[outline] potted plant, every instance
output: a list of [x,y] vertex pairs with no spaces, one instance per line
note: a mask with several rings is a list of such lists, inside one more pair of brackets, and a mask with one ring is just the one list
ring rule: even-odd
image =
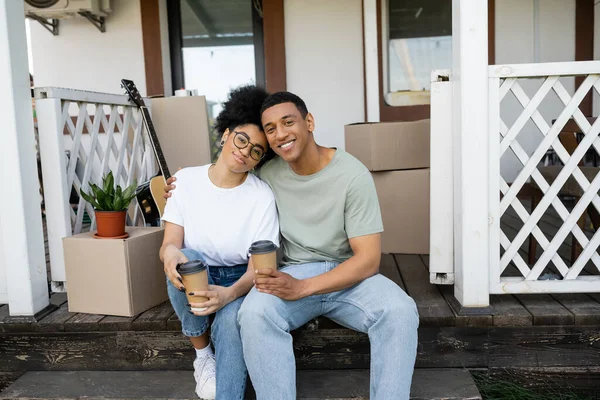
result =
[[102,178],[102,187],[92,183],[90,184],[91,192],[87,193],[80,189],[81,196],[94,207],[97,227],[97,232],[96,237],[105,238],[122,238],[127,237],[125,230],[126,213],[131,200],[135,197],[135,193],[137,185],[135,181],[124,190],[118,185],[115,186],[112,171]]

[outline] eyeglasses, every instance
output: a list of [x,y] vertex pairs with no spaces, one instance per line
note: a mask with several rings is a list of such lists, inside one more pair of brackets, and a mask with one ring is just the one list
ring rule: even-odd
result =
[[249,146],[252,146],[250,150],[250,157],[256,161],[260,161],[264,156],[266,152],[262,145],[258,144],[254,144],[250,142],[248,135],[242,132],[235,132],[235,135],[233,139],[233,142],[236,147],[241,150]]

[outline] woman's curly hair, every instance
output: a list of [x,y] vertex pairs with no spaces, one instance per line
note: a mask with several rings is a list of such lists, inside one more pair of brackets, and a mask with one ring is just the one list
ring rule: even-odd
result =
[[[264,101],[270,94],[263,89],[254,85],[247,85],[236,88],[230,91],[227,101],[223,103],[223,109],[216,118],[215,129],[218,134],[219,140],[227,129],[231,131],[242,125],[251,124],[258,126],[261,131],[263,131],[261,119],[261,108]],[[264,157],[257,166],[257,169],[269,160],[274,157],[274,152],[269,148]]]
[[240,125],[251,124],[257,125],[262,131],[261,114],[261,108],[263,101],[270,95],[263,89],[253,85],[237,87],[229,92],[227,101],[223,103],[223,108],[216,119],[215,128],[221,137],[226,129],[232,130]]

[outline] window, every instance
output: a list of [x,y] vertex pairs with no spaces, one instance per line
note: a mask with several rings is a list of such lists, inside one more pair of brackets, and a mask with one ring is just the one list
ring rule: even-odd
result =
[[[219,113],[230,89],[246,84],[257,84],[264,87],[264,66],[261,0],[169,0],[167,4],[169,11],[169,25],[171,45],[171,62],[173,73],[173,84],[174,90],[180,89],[197,90],[198,94],[206,96],[210,126]],[[218,141],[213,134],[211,141],[213,161],[217,157],[219,148]]]
[[452,57],[452,0],[387,0],[386,5],[383,9],[383,37],[387,39],[384,43],[384,65],[387,70],[384,75],[385,100],[387,104],[397,106],[423,104],[429,104],[430,76],[432,69],[451,69]]
[[221,108],[220,104],[225,100],[230,89],[245,84],[256,83],[256,75],[253,31],[252,0],[181,0],[181,6],[183,69],[186,89],[197,89],[199,93],[205,95],[209,104],[214,103],[213,115],[217,115]]

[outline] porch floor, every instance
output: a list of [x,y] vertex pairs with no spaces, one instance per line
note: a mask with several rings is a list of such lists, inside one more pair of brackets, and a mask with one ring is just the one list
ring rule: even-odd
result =
[[[393,280],[415,300],[420,315],[419,344],[416,368],[494,368],[519,367],[533,373],[543,367],[556,372],[558,367],[585,374],[600,366],[600,293],[580,294],[492,295],[490,311],[480,315],[464,315],[457,309],[452,287],[429,284],[428,255],[383,254],[380,272]],[[169,302],[164,303],[133,317],[120,317],[69,312],[66,293],[54,293],[50,301],[58,308],[35,323],[26,318],[10,317],[7,304],[0,306],[0,371],[51,370],[164,370],[189,368],[193,353]],[[328,369],[369,368],[370,348],[367,335],[346,329],[325,318],[317,318],[293,333],[298,369]],[[558,216],[548,211],[539,226],[549,239],[555,235],[561,223]],[[513,239],[521,224],[519,219],[509,211],[501,221],[501,225],[509,240]],[[570,265],[570,238],[559,249],[560,256]],[[525,241],[518,253],[528,262],[529,241]],[[593,265],[587,265],[587,273],[598,273]],[[516,269],[509,267],[506,272],[511,275]],[[538,244],[537,258],[543,253]]]
[[[434,326],[443,327],[456,326],[469,327],[555,325],[600,325],[600,293],[581,294],[499,295],[491,295],[491,312],[480,315],[461,315],[454,299],[452,286],[433,285],[429,283],[428,255],[382,254],[381,272],[400,286],[415,300],[419,311],[421,326]],[[26,322],[21,319],[9,317],[8,305],[0,305],[0,332],[58,332],[123,331],[177,331],[181,329],[180,323],[168,301],[133,317],[120,317],[69,312],[66,293],[56,293],[51,295],[51,302],[59,308],[37,322]],[[321,327],[334,327],[334,322],[323,319],[316,322]]]
[[[600,294],[540,295],[491,295],[491,312],[481,315],[462,315],[454,307],[452,286],[438,286],[429,284],[428,255],[386,255],[382,257],[381,272],[407,291],[416,302],[420,314],[419,343],[416,368],[495,368],[518,367],[532,369],[566,367],[587,375],[588,369],[600,367]],[[168,301],[133,317],[120,317],[69,312],[66,294],[52,294],[50,301],[59,308],[36,322],[9,316],[7,305],[0,306],[0,371],[53,370],[185,370],[190,368],[193,352],[188,340],[181,334],[179,321]],[[318,318],[293,332],[296,361],[299,369],[368,369],[370,364],[370,345],[367,335],[344,328],[325,318]]]

